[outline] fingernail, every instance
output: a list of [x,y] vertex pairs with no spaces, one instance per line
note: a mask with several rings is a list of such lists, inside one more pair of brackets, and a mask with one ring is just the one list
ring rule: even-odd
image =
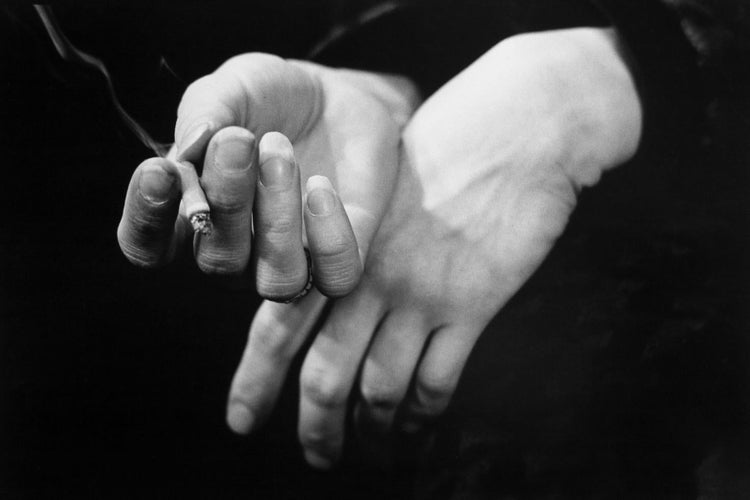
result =
[[255,419],[253,414],[245,405],[239,404],[232,404],[227,411],[227,424],[233,432],[240,434],[248,434],[252,428]]
[[290,162],[294,163],[294,152],[292,144],[286,136],[278,132],[269,132],[264,134],[259,143],[259,162],[262,164],[271,159],[277,157],[282,158]]
[[322,216],[330,214],[335,207],[336,201],[333,193],[323,188],[317,188],[309,193],[307,202],[309,210],[313,215]]
[[248,168],[251,161],[254,145],[254,137],[248,131],[248,135],[239,135],[218,141],[213,160],[215,168],[227,172],[233,172],[242,171]]
[[195,160],[201,156],[202,150],[207,144],[212,132],[212,123],[203,123],[194,127],[189,133],[185,134],[184,139],[180,141],[177,151],[176,157],[177,161],[188,160]]
[[162,204],[168,202],[171,198],[172,191],[175,185],[176,178],[160,166],[155,164],[142,166],[139,182],[139,191],[142,196],[152,204]]
[[324,216],[330,214],[336,208],[337,202],[335,191],[330,181],[327,177],[319,175],[309,177],[306,183],[307,202],[306,202],[309,212],[315,216]]
[[305,459],[309,465],[315,468],[320,469],[329,469],[333,466],[333,461],[328,458],[323,456],[312,450],[306,449],[304,452]]
[[294,177],[294,165],[282,158],[276,157],[268,160],[261,165],[260,170],[260,182],[267,187],[276,187],[281,188],[290,186]]

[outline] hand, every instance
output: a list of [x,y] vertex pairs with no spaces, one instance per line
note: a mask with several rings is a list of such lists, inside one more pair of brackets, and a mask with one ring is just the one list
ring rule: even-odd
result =
[[[204,157],[201,183],[211,209],[214,229],[210,237],[196,234],[194,244],[195,259],[202,270],[209,274],[239,275],[252,265],[259,293],[266,298],[285,300],[296,296],[307,284],[308,266],[303,247],[306,242],[312,255],[314,285],[326,296],[339,296],[347,293],[357,284],[368,247],[390,197],[395,176],[400,131],[415,106],[417,96],[413,86],[404,78],[328,68],[307,62],[285,60],[265,54],[247,54],[230,59],[214,73],[193,83],[186,91],[178,110],[173,156],[197,164]],[[147,267],[161,266],[172,260],[183,239],[192,236],[183,211],[179,217],[180,169],[188,168],[164,158],[151,158],[136,169],[130,184],[117,236],[124,254],[135,264]],[[300,183],[306,184],[306,205],[303,211]],[[253,258],[251,262],[251,240],[254,236]],[[262,137],[256,149],[255,137]]]
[[[599,29],[574,29],[523,35],[504,40],[439,90],[417,111],[404,132],[401,167],[390,207],[372,244],[361,283],[353,293],[336,302],[306,356],[302,370],[299,434],[309,464],[329,467],[341,454],[348,399],[356,396],[355,418],[360,429],[385,433],[392,425],[398,408],[404,413],[403,429],[413,430],[446,408],[474,342],[491,319],[535,271],[565,227],[581,187],[594,185],[604,170],[623,163],[634,154],[640,137],[641,111],[633,81],[618,49],[614,31]],[[284,360],[297,349],[299,333],[311,331],[318,310],[298,310],[288,315],[278,314],[259,314],[251,327],[249,343],[232,385],[228,413],[265,413],[262,403],[272,398],[260,397],[275,372],[257,370],[257,364]],[[359,389],[352,395],[357,378]]]

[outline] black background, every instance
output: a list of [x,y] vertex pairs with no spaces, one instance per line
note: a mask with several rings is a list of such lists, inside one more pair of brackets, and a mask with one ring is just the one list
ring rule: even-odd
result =
[[[306,468],[296,442],[296,378],[292,376],[272,423],[250,440],[230,435],[223,422],[226,391],[259,298],[250,291],[229,291],[202,277],[187,260],[160,272],[140,272],[122,259],[114,236],[131,170],[149,153],[116,117],[99,74],[59,59],[30,6],[17,5],[2,11],[0,234],[0,492],[2,498],[76,497],[381,498],[582,498],[693,498],[699,493],[741,497],[747,491],[746,430],[748,407],[748,212],[746,95],[726,95],[718,143],[681,145],[680,150],[645,152],[639,160],[606,176],[601,185],[585,194],[566,234],[543,267],[489,328],[471,359],[450,410],[429,436],[414,443],[399,439],[395,467],[373,467],[364,458],[353,440],[341,469],[325,475]],[[57,14],[71,41],[107,62],[124,105],[158,140],[170,140],[176,106],[186,85],[236,53],[259,50],[300,58],[325,31],[337,9],[332,3],[283,2],[242,5],[184,3],[130,7],[105,5],[59,6]]]

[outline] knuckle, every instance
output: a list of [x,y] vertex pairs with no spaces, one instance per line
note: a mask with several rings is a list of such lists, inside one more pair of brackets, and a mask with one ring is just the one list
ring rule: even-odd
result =
[[233,56],[221,65],[217,71],[221,72],[225,71],[243,77],[248,69],[254,69],[258,66],[267,65],[282,65],[286,64],[284,59],[276,55],[258,52],[249,53]]
[[257,222],[256,231],[259,238],[266,240],[269,245],[276,246],[286,246],[289,242],[290,235],[297,237],[300,232],[300,223],[298,219],[287,214],[277,212],[268,217],[257,218]]
[[249,215],[251,211],[252,195],[248,186],[245,190],[244,183],[217,187],[218,189],[212,186],[207,186],[205,190],[214,217],[236,219],[236,223],[246,223],[246,227],[250,228],[249,221]]
[[181,101],[178,107],[178,120],[176,130],[178,136],[182,133],[188,132],[188,127],[201,118],[196,114],[206,111],[200,108],[195,108],[196,104],[203,104],[203,101],[209,98],[209,96],[216,95],[215,90],[219,87],[218,77],[214,74],[210,74],[201,77],[189,84],[184,93]]
[[417,396],[420,402],[428,409],[433,409],[439,413],[448,403],[452,394],[455,384],[449,375],[432,375],[419,377],[416,384]]
[[[255,138],[254,134],[246,128],[236,125],[229,125],[217,131],[211,140],[221,142],[229,140],[232,141],[240,141],[247,146],[248,145],[252,145],[252,142]],[[227,166],[246,167],[243,161],[239,161],[235,162],[228,162]],[[240,158],[245,159],[249,162],[249,151],[245,148],[244,153]]]
[[215,79],[216,77],[212,74],[208,74],[210,75],[205,75],[195,80],[188,85],[184,93],[184,97],[189,97],[193,95],[200,95],[216,86]]
[[260,352],[275,359],[287,359],[291,356],[289,352],[289,340],[288,336],[284,334],[284,330],[280,328],[278,324],[270,320],[263,320],[254,322],[253,327],[252,338],[253,346]]
[[313,403],[317,406],[327,409],[337,408],[345,404],[347,399],[348,393],[345,386],[335,373],[320,368],[312,370],[310,369],[303,371],[300,384],[302,393]]
[[362,383],[360,390],[363,399],[369,407],[381,410],[392,410],[397,407],[401,399],[401,391],[393,385],[383,382],[367,381]]
[[347,258],[352,254],[356,253],[356,244],[345,238],[331,238],[318,243],[315,249],[315,253],[322,259],[337,261]]
[[221,75],[218,71],[202,77],[194,81],[186,88],[177,110],[177,122],[175,128],[175,136],[180,137],[189,132],[197,124],[217,121],[222,124],[241,123],[241,110],[236,109],[235,102],[240,100],[244,92],[240,81],[232,75]]

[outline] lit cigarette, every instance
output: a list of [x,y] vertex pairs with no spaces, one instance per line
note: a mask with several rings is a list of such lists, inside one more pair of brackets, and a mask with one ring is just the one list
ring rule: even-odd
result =
[[[189,158],[199,158],[212,133],[211,128],[206,124],[201,131],[194,132],[194,138],[177,154],[172,150],[166,157],[174,163],[181,181],[183,202],[187,217],[195,232],[208,236],[212,230],[209,206],[193,164],[184,159]],[[76,48],[65,35],[61,29],[49,5],[38,5],[34,5],[57,51],[64,60],[76,62],[93,68],[100,72],[106,81],[109,95],[116,110],[125,123],[147,147],[151,148],[158,156],[164,157],[169,146],[156,141],[125,110],[117,97],[111,77],[104,63],[99,59]]]
[[184,158],[199,158],[204,147],[212,135],[212,129],[206,125],[203,130],[186,146],[182,148],[179,153],[175,152],[167,157],[176,165],[181,183],[182,197],[185,213],[194,231],[203,235],[210,235],[212,231],[212,223],[210,217],[210,209],[196,170],[193,164]]
[[192,227],[194,232],[204,235],[209,235],[212,231],[212,225],[210,217],[210,209],[205,195],[201,187],[197,173],[192,163],[185,161],[174,161],[181,183],[182,197],[185,213]]

